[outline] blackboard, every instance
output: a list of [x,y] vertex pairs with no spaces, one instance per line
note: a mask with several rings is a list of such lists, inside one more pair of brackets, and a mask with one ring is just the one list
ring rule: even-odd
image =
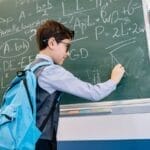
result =
[[[110,76],[111,70],[115,64],[120,63],[124,65],[126,70],[125,76],[118,86],[116,91],[102,101],[110,101],[129,100],[143,98],[150,98],[150,67],[147,43],[142,6],[142,0],[0,0],[0,92],[1,98],[3,92],[7,87],[9,83],[14,76],[17,70],[24,68],[24,66],[32,61],[38,51],[35,41],[36,28],[44,21],[48,19],[54,19],[63,23],[70,28],[75,30],[75,38],[73,41],[70,51],[71,55],[67,62],[65,62],[64,66],[78,77],[83,80],[94,84],[108,80]],[[88,102],[82,99],[65,94],[61,103],[63,104]]]

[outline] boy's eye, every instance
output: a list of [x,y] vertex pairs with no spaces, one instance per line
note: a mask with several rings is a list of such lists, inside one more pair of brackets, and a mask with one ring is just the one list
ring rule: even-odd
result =
[[68,43],[61,41],[60,43],[64,44],[66,47],[66,52],[68,52],[71,45],[72,44]]
[[66,46],[67,50],[66,50],[68,53],[70,46],[70,44],[67,44]]

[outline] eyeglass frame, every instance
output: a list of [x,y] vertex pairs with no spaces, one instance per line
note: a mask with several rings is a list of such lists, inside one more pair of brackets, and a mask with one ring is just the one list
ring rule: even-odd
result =
[[69,51],[71,44],[72,43],[68,43],[61,41],[59,43],[65,44],[66,48],[67,48],[66,51],[67,53]]
[[[67,49],[66,48],[66,52],[68,52],[70,48],[71,44],[72,43],[68,43],[61,41],[59,43],[65,44]],[[44,39],[43,42],[46,42],[50,39]]]

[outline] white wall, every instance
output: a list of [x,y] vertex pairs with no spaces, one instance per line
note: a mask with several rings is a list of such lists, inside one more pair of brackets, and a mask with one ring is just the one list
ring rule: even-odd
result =
[[59,128],[58,133],[58,140],[60,141],[73,140],[97,140],[124,139],[150,139],[150,113],[144,113],[140,114],[134,114],[114,115],[91,116],[71,117],[64,117],[60,118]]

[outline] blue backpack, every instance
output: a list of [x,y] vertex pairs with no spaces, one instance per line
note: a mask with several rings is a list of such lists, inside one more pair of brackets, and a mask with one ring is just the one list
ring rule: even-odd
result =
[[18,72],[17,76],[12,80],[12,82],[6,92],[5,92],[0,110],[0,150],[34,150],[35,146],[35,144],[40,136],[41,135],[41,131],[36,127],[36,94],[37,78],[35,74],[34,73],[38,68],[43,66],[46,65],[50,65],[50,63],[48,62],[40,62],[30,68],[30,65],[27,66],[24,71],[22,71]]

